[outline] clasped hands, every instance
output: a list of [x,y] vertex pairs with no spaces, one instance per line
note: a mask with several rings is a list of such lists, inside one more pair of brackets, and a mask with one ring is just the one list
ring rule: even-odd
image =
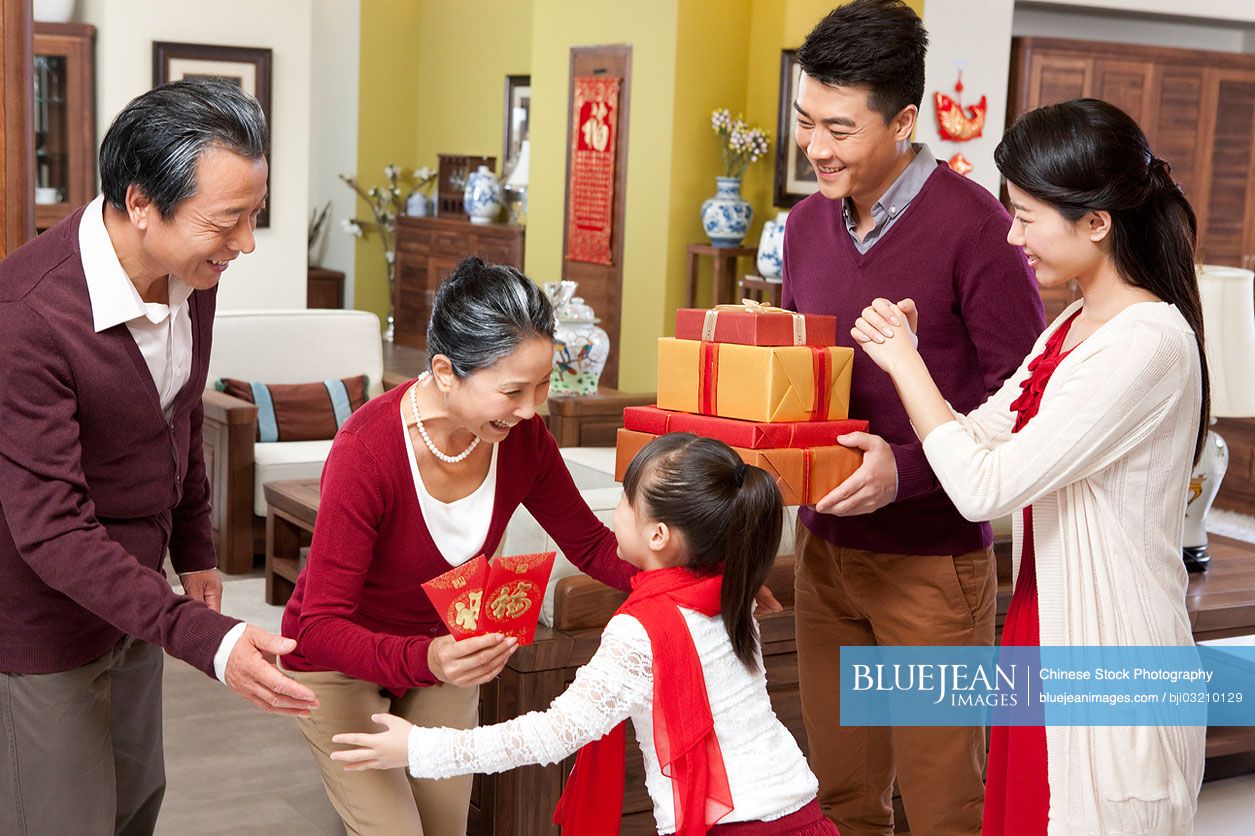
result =
[[[863,463],[856,471],[815,505],[817,511],[838,516],[852,516],[872,513],[893,501],[897,497],[898,479],[896,460],[892,448],[882,437],[868,433],[851,433],[838,437],[838,444],[863,451]],[[878,366],[892,375],[894,368],[914,355],[918,359],[916,335],[918,312],[912,299],[904,299],[896,304],[879,297],[862,312],[850,334]]]
[[913,300],[906,298],[895,304],[884,298],[876,298],[862,313],[851,330],[851,336],[877,365],[892,376],[897,365],[918,355],[918,311]]

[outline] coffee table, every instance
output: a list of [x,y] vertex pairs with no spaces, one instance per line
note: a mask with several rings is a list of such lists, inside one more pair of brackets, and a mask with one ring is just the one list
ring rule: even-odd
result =
[[312,537],[319,501],[319,479],[266,482],[263,487],[267,505],[265,567],[266,588],[265,599],[268,604],[284,605],[294,590],[296,581],[303,566],[302,548],[308,546]]

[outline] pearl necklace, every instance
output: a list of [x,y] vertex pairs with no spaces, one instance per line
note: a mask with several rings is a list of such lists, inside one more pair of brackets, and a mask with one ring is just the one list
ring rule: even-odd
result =
[[455,464],[464,460],[474,451],[480,442],[480,438],[476,436],[469,446],[459,454],[454,456],[445,453],[436,447],[429,436],[422,421],[420,412],[418,407],[416,394],[419,382],[429,375],[429,372],[423,372],[411,387],[409,393],[409,397],[417,429],[428,450],[438,459],[446,463]]

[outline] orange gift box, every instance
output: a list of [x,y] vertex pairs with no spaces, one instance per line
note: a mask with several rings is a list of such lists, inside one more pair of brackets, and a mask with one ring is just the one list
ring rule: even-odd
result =
[[848,418],[854,352],[851,348],[835,346],[752,346],[660,338],[658,350],[658,390],[657,405],[660,409],[762,422],[781,422],[843,420]]
[[481,555],[423,584],[423,588],[455,640],[497,632],[515,637],[520,645],[533,642],[543,598],[556,552],[497,557],[490,563]]
[[[860,451],[838,446],[822,446],[807,448],[775,448],[761,449],[731,448],[746,463],[763,469],[775,478],[785,505],[813,505],[849,477],[862,464],[862,455]],[[620,428],[617,434],[615,479],[621,482],[632,459],[650,442],[659,436]]]

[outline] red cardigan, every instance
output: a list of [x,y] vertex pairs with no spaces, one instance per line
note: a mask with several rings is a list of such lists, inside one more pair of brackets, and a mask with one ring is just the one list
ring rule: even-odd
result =
[[0,672],[34,674],[68,671],[100,656],[127,634],[151,642],[212,676],[214,655],[226,633],[238,622],[174,592],[160,568],[166,551],[178,573],[215,567],[202,436],[202,397],[208,368],[216,290],[199,290],[189,296],[194,345],[190,380],[178,394],[167,422],[148,367],[125,323],[96,333],[78,242],[80,209],[0,262]]
[[[421,516],[404,439],[399,403],[410,384],[404,384],[367,403],[346,422],[336,438],[322,474],[319,508],[309,558],[283,616],[282,633],[299,641],[295,652],[283,658],[284,667],[300,671],[335,671],[394,690],[437,683],[427,664],[428,645],[433,638],[448,633],[420,585],[452,568],[439,552]],[[496,551],[507,524],[521,503],[553,537],[569,561],[591,576],[626,592],[636,568],[618,559],[616,537],[588,509],[561,458],[555,441],[538,416],[515,426],[500,446],[492,517],[482,553],[490,556]]]

